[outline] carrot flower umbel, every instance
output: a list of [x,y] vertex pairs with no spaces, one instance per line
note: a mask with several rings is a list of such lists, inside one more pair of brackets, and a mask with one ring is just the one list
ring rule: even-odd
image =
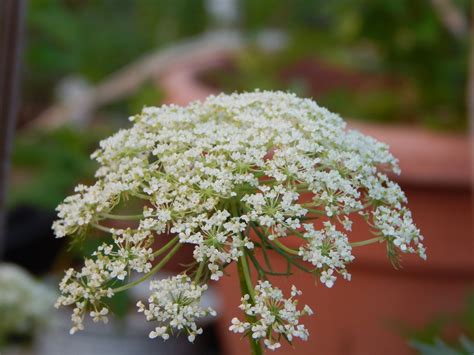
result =
[[[397,184],[389,179],[387,172],[400,173],[397,161],[390,153],[387,145],[348,128],[340,117],[317,105],[314,101],[283,92],[258,91],[250,93],[212,96],[202,102],[194,102],[185,107],[174,106],[149,107],[130,119],[133,125],[102,141],[99,148],[92,156],[99,164],[95,184],[80,187],[57,208],[59,218],[53,226],[56,236],[86,237],[95,229],[112,237],[86,260],[82,269],[68,271],[61,285],[62,295],[57,302],[58,306],[74,305],[73,332],[83,328],[82,319],[89,313],[97,320],[106,320],[106,298],[149,279],[170,260],[183,244],[194,245],[194,264],[174,280],[197,293],[204,292],[207,284],[225,277],[225,267],[237,263],[247,321],[234,320],[231,330],[248,335],[253,353],[261,353],[261,344],[273,350],[280,346],[280,337],[306,339],[309,333],[299,323],[288,331],[271,326],[272,331],[251,331],[259,324],[247,310],[255,309],[259,295],[277,294],[267,277],[288,274],[274,271],[260,257],[272,249],[291,266],[311,274],[329,288],[339,277],[350,281],[349,265],[354,261],[353,248],[373,243],[386,243],[390,261],[395,264],[399,253],[415,253],[426,259],[422,238],[412,219],[404,193]],[[167,339],[171,333],[186,331],[191,341],[202,331],[192,319],[180,328],[173,325],[180,324],[171,314],[162,319],[141,304],[140,310],[159,321],[152,336]],[[350,236],[352,221],[355,215],[361,215],[374,235],[363,241],[351,242]],[[110,220],[130,221],[130,228],[116,229],[108,227]],[[292,249],[284,242],[290,235],[301,240],[300,249]],[[132,200],[134,211],[126,215],[116,212]],[[168,238],[166,243],[153,243],[160,238]]]

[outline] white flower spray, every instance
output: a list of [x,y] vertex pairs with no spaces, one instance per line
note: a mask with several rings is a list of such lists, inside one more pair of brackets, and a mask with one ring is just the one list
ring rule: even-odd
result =
[[[60,285],[61,295],[56,306],[74,305],[72,333],[83,328],[83,318],[87,313],[96,321],[107,321],[107,298],[148,279],[164,266],[184,244],[194,245],[195,265],[176,277],[152,283],[148,307],[139,302],[139,308],[149,321],[158,322],[150,336],[166,339],[174,333],[185,332],[191,342],[203,331],[198,324],[200,317],[214,314],[214,310],[201,308],[198,303],[210,280],[219,281],[228,265],[237,263],[242,294],[241,309],[247,318],[243,321],[233,318],[231,331],[248,335],[253,354],[262,353],[261,344],[272,350],[279,348],[282,340],[307,339],[308,331],[299,321],[300,316],[312,314],[308,306],[298,311],[295,298],[300,292],[293,288],[290,299],[284,299],[282,292],[270,284],[268,277],[289,273],[272,271],[266,251],[274,250],[291,266],[310,273],[331,288],[339,276],[350,281],[347,267],[354,259],[352,248],[374,243],[386,243],[390,261],[396,266],[399,253],[416,253],[426,258],[421,236],[406,206],[406,198],[398,185],[390,180],[385,172],[400,173],[397,161],[388,151],[388,146],[372,138],[347,129],[342,119],[308,99],[301,99],[287,92],[258,92],[212,96],[203,102],[194,102],[184,108],[175,105],[145,108],[142,113],[131,118],[134,125],[101,142],[100,147],[92,156],[100,164],[94,185],[77,187],[75,193],[58,206],[58,219],[53,226],[56,236],[76,235],[84,237],[96,230],[111,235],[111,241],[98,248],[80,271],[69,269]],[[362,215],[375,237],[363,241],[351,242],[349,238],[354,215]],[[130,200],[141,202],[141,209],[129,215],[116,214],[117,206],[126,204]],[[134,226],[127,229],[114,229],[107,226],[114,220],[128,220]],[[289,235],[300,239],[300,247],[292,250],[284,241]],[[155,248],[154,240],[169,238],[163,247]],[[131,273],[143,274],[135,281],[128,281]]]
[[266,347],[272,350],[278,349],[281,345],[279,341],[283,338],[290,342],[295,338],[299,338],[303,340],[307,340],[309,333],[302,324],[299,324],[299,318],[303,315],[310,315],[314,313],[308,305],[304,306],[302,310],[297,310],[297,301],[292,298],[302,293],[293,286],[292,287],[290,299],[285,299],[281,290],[271,285],[269,281],[260,281],[252,294],[245,294],[242,298],[242,303],[240,307],[248,317],[249,321],[242,322],[237,318],[233,318],[229,330],[235,333],[243,333],[255,340],[263,339]]
[[203,292],[207,289],[207,285],[197,285],[192,282],[190,278],[184,275],[180,275],[159,281],[152,281],[150,284],[150,289],[152,293],[149,299],[149,306],[147,309],[141,301],[137,303],[138,311],[144,313],[148,321],[155,321],[165,325],[156,327],[154,331],[149,333],[150,338],[162,337],[165,341],[173,331],[178,331],[185,330],[188,334],[188,341],[193,342],[196,335],[201,334],[202,330],[196,323],[196,319],[202,317],[209,315],[216,315],[215,311],[211,308],[204,309],[200,307],[200,302]]

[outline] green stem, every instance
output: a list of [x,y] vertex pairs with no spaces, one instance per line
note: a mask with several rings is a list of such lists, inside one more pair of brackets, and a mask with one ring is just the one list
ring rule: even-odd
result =
[[293,229],[291,229],[291,233],[290,235],[291,235],[295,234],[294,235],[305,240],[307,239],[304,235],[304,234],[297,230]]
[[255,301],[254,287],[253,287],[251,278],[250,273],[249,265],[248,264],[245,250],[241,246],[241,250],[243,254],[240,258],[239,261],[241,264],[243,274],[244,278],[248,291],[249,294],[253,302]]
[[167,250],[173,245],[179,241],[179,237],[177,236],[176,236],[172,239],[166,244],[161,248],[153,253],[153,256],[156,257],[162,254]]
[[194,278],[194,283],[197,284],[198,284],[202,274],[205,264],[205,263],[203,260],[199,265]]
[[307,210],[311,214],[322,215],[320,216],[325,215],[325,211],[320,210],[312,208],[310,208],[304,204],[300,205]]
[[[255,305],[255,299],[254,288],[252,284],[249,267],[247,261],[245,249],[241,245],[240,249],[242,253],[237,262],[237,266],[239,277],[241,292],[243,297],[248,294],[251,299],[250,301]],[[262,355],[263,351],[259,340],[253,339],[251,335],[248,336],[252,355]],[[232,216],[239,217],[239,209],[238,202],[233,202],[235,203],[231,203]],[[253,316],[245,315],[250,323],[255,323],[257,319]]]
[[132,192],[130,193],[131,195],[144,200],[150,200],[151,196],[136,192]]
[[282,276],[288,276],[292,275],[290,273],[276,272],[265,270],[254,255],[250,252],[247,254],[250,260],[253,264],[259,275],[263,280],[267,280],[267,276],[265,275]]
[[105,218],[116,220],[140,220],[142,217],[143,219],[143,214],[131,215],[118,215],[106,213],[102,213],[101,216]]
[[147,273],[140,278],[132,282],[112,290],[115,293],[121,292],[130,289],[130,288],[143,282],[162,268],[174,255],[179,249],[182,245],[179,243],[174,246],[174,247],[166,256]]
[[290,256],[276,244],[271,244],[269,240],[259,231],[258,227],[252,224],[252,228],[260,239],[261,239],[262,243],[263,244],[267,244],[267,246],[282,256],[286,259],[288,263],[290,263],[301,270],[306,272],[309,273],[313,273],[313,271],[301,265],[293,260],[293,257]]
[[[97,223],[91,223],[91,226],[99,230],[107,233],[114,234],[118,229],[111,228],[101,225]],[[136,229],[131,229],[127,228],[127,230],[134,232],[139,231]]]
[[113,234],[114,232],[115,231],[111,228],[103,226],[97,223],[90,224],[93,226],[93,227],[101,231]]
[[377,237],[366,240],[357,242],[355,242],[349,244],[353,247],[356,247],[363,246],[371,244],[378,242],[380,242],[385,238],[383,237]]
[[310,190],[308,190],[308,184],[301,183],[296,185],[296,189],[300,192],[310,192]]
[[[237,262],[237,266],[239,277],[241,292],[242,296],[250,295],[250,290],[248,289],[248,285],[241,261],[241,257]],[[251,348],[251,355],[262,355],[263,353],[260,342],[252,338],[251,334],[249,334],[248,337]],[[255,323],[256,319],[255,317],[246,314],[247,321],[250,323]],[[252,301],[253,303],[253,298],[251,295]],[[253,294],[253,287],[252,292]]]
[[281,249],[289,253],[290,254],[298,256],[299,254],[300,253],[296,250],[290,248],[286,246],[282,243],[276,239],[275,238],[272,242],[278,246]]

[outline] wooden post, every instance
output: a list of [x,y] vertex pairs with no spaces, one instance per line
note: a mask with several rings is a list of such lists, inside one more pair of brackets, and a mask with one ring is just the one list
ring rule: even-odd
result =
[[[469,43],[468,75],[467,98],[467,109],[470,127],[470,131],[471,165],[471,193],[473,208],[474,210],[474,0],[471,3],[471,21]],[[474,224],[474,215],[473,217],[473,226]]]
[[24,14],[25,12],[26,0],[2,0],[0,3],[0,113],[0,261],[4,254],[6,236],[5,232],[6,210],[6,195],[8,188],[7,182],[10,169],[10,154],[14,136],[18,102],[19,90],[19,77],[22,47]]

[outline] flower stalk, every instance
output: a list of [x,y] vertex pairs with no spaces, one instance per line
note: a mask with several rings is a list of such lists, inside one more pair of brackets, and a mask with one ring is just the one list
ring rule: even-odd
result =
[[146,274],[134,281],[120,287],[113,289],[113,292],[116,293],[122,292],[127,290],[145,281],[155,274],[165,266],[168,261],[172,258],[181,247],[182,245],[178,243],[171,250],[162,260],[158,263]]
[[[253,294],[253,286],[251,286],[251,281],[249,275],[246,275],[242,260],[242,257],[237,263],[237,267],[242,297]],[[259,355],[263,354],[263,350],[259,341],[254,339],[253,337],[249,336],[249,342],[251,350],[251,355]],[[247,319],[249,322],[253,322],[257,319],[251,315],[247,315]],[[250,296],[252,299],[254,297]]]

